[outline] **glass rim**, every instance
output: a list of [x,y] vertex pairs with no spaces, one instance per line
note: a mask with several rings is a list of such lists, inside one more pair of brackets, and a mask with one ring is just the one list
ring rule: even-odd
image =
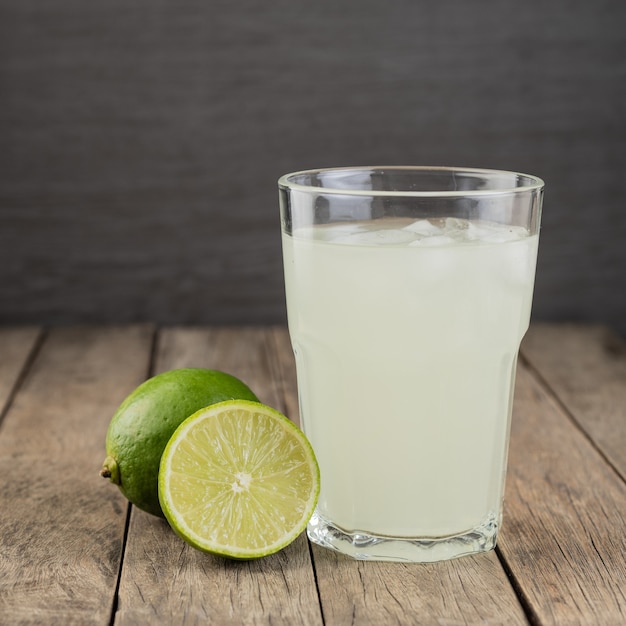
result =
[[[391,165],[387,166],[356,166],[317,168],[295,171],[281,176],[277,181],[280,188],[306,192],[315,192],[320,194],[375,197],[449,197],[490,196],[525,193],[540,190],[546,185],[540,177],[511,170],[446,166],[406,166]],[[401,191],[393,190],[357,189],[324,187],[291,182],[293,177],[310,174],[352,171],[356,172],[375,171],[373,170],[394,171],[420,171],[465,173],[489,175],[504,174],[514,176],[519,180],[524,178],[528,180],[528,184],[503,188],[466,190],[439,190],[433,191],[405,190]]]

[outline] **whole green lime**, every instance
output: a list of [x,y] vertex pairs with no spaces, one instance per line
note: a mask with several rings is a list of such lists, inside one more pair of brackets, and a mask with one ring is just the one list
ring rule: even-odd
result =
[[175,430],[185,419],[201,409],[219,402],[236,399],[258,401],[257,397],[243,382],[231,375],[220,371],[198,368],[186,368],[167,371],[148,379],[133,391],[122,403],[111,420],[106,437],[106,458],[100,473],[117,485],[128,500],[140,508],[154,515],[163,517],[158,495],[158,477],[160,460],[165,447]]

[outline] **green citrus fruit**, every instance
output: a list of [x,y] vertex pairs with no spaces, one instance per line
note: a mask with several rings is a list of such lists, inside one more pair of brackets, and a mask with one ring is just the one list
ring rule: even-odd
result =
[[300,429],[277,411],[257,402],[234,400],[220,403],[200,410],[180,425],[168,443],[162,456],[159,474],[159,497],[165,516],[176,533],[197,549],[233,559],[252,559],[274,553],[291,543],[304,529],[312,514],[318,498],[320,483],[319,469],[312,447]]
[[243,382],[224,372],[198,368],[187,368],[168,371],[153,377],[144,382],[123,401],[110,422],[106,438],[106,457],[100,474],[117,484],[128,500],[140,508],[154,515],[163,516],[158,497],[158,471],[162,453],[173,432],[185,419],[203,407],[226,400],[236,399],[257,400],[256,396]]

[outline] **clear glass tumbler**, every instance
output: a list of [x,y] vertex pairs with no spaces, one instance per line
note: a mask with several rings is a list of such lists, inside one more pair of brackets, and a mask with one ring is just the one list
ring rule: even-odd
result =
[[307,529],[311,541],[359,559],[415,561],[437,561],[493,549],[500,525],[516,364],[520,342],[529,326],[544,181],[536,177],[507,171],[430,167],[393,167],[323,169],[293,173],[279,179],[282,237],[289,330],[296,361],[301,423],[317,455],[322,476],[319,503]]

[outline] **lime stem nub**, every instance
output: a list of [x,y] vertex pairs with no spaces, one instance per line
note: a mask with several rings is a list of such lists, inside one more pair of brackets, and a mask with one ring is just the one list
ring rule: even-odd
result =
[[103,477],[108,479],[115,484],[119,485],[120,481],[119,468],[115,459],[111,456],[107,456],[103,464],[100,474]]

